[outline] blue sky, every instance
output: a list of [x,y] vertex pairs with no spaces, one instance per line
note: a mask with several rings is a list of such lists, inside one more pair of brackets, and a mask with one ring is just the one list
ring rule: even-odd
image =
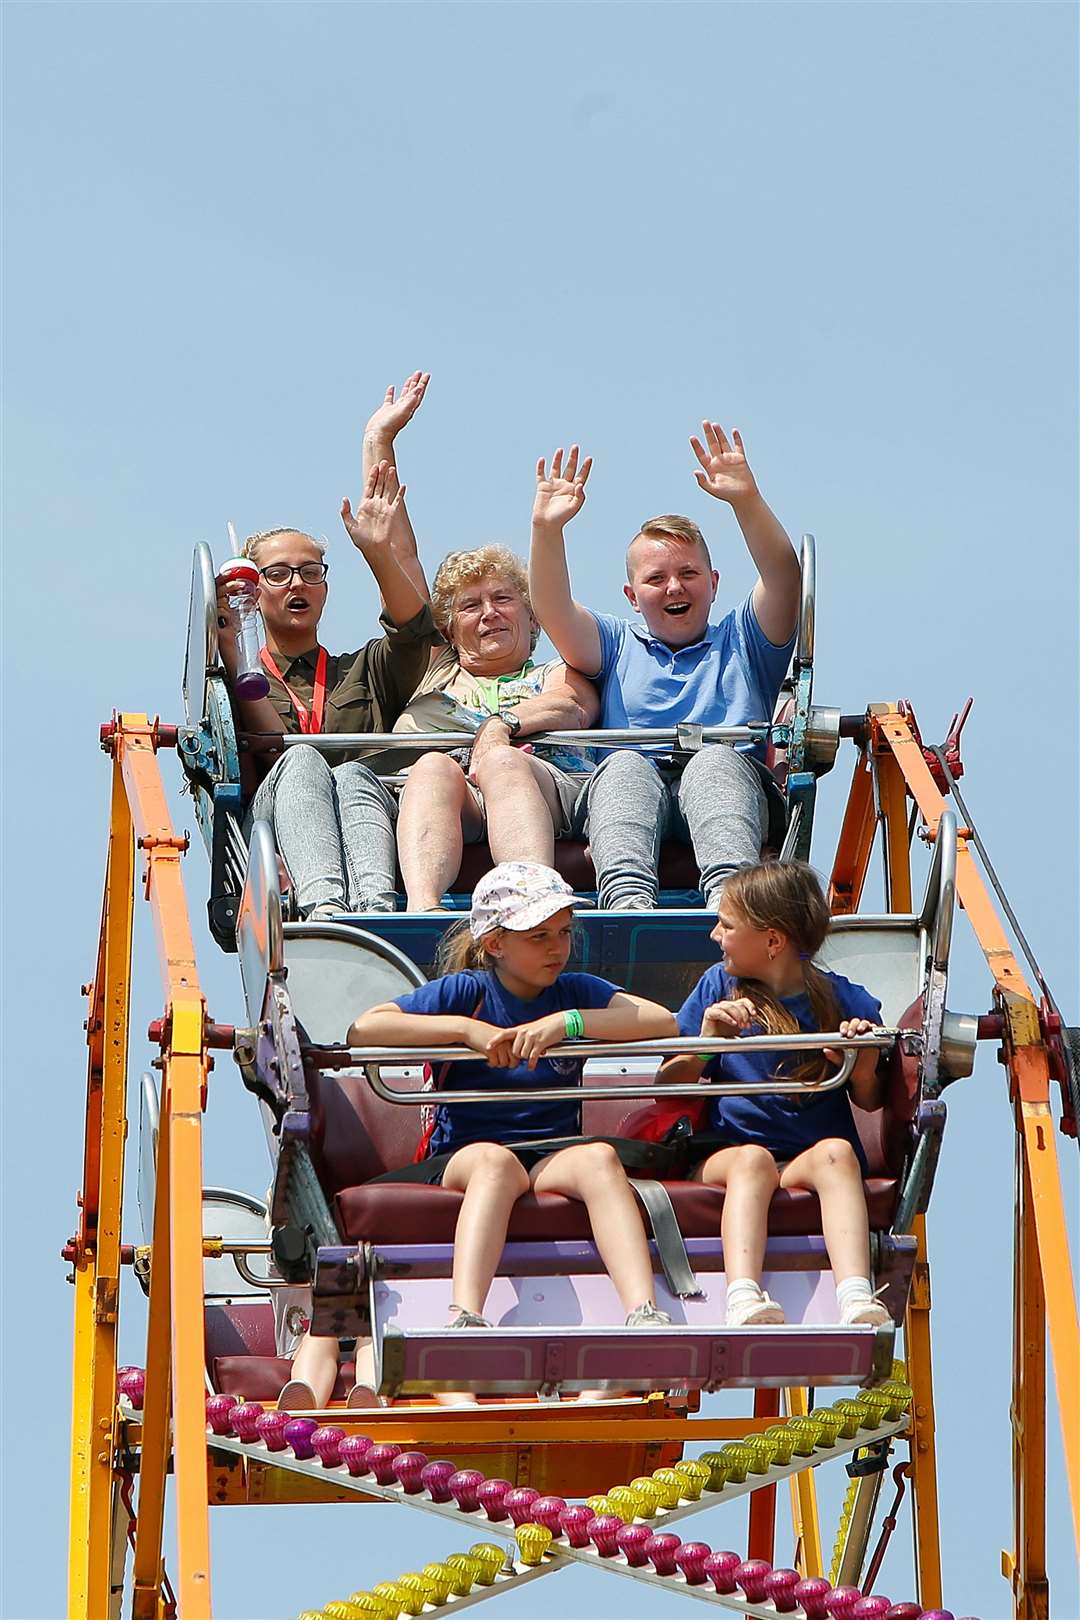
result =
[[[361,426],[387,383],[422,365],[434,382],[399,454],[425,561],[490,539],[525,548],[534,458],[576,437],[597,457],[586,508],[570,533],[576,587],[597,608],[618,610],[622,546],[648,512],[684,509],[706,526],[731,604],[753,575],[730,514],[696,490],[686,440],[705,414],[741,428],[762,488],[793,534],[813,529],[819,544],[818,700],[849,710],[907,696],[933,739],[970,692],[967,799],[1059,998],[1076,1019],[1077,287],[1075,7],[1055,4],[320,5],[18,4],[4,6],[4,470],[6,1173],[6,1398],[20,1411],[34,1387],[36,1445],[7,1446],[5,1616],[61,1616],[71,1298],[55,1253],[74,1226],[85,1065],[78,987],[93,967],[109,785],[95,730],[116,706],[176,717],[191,547],[206,538],[221,557],[227,518],[243,530],[293,523],[330,536],[329,646],[354,647],[373,630],[374,597],[336,518],[341,495],[357,491]],[[1011,1125],[1001,1072],[985,1051],[973,1078],[956,1088],[931,1220],[946,1599],[958,1614],[1006,1614],[998,1551],[1010,1543],[1008,1388]],[[414,1521],[337,1509],[233,1511],[213,1518],[216,1613],[229,1619],[292,1613],[415,1564]],[[206,1180],[260,1191],[266,1178],[260,1130],[234,1075],[219,1062],[206,1121]],[[502,1601],[508,1615],[656,1613],[634,1589],[571,1573]],[[205,857],[194,847],[185,871],[209,1008],[223,1022],[241,1013],[238,973],[204,931]],[[1049,1513],[1055,1613],[1078,1613],[1060,1451],[1051,1423]],[[139,919],[132,1083],[152,1055],[140,1032],[161,1007],[150,931]],[[985,1011],[988,980],[961,927],[950,1003]],[[824,788],[814,859],[827,869],[850,770],[844,756]],[[880,1585],[897,1598],[912,1591],[906,1514]],[[124,1359],[141,1360],[138,1295],[124,1321]],[[164,762],[178,825],[194,825],[172,761]],[[1059,1138],[1075,1209],[1076,1148]],[[124,1228],[139,1237],[132,1184]]]

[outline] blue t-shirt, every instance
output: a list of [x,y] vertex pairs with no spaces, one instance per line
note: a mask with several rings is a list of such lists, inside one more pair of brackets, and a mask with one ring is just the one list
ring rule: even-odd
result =
[[[755,1143],[767,1147],[779,1161],[788,1161],[819,1141],[832,1137],[848,1140],[855,1149],[865,1175],[866,1163],[845,1086],[820,1093],[760,1094],[712,1098],[710,1115],[711,1127],[733,1145]],[[788,1059],[775,1052],[750,1050],[745,1054],[727,1052],[709,1060],[702,1073],[710,1079],[744,1082],[762,1081],[776,1074],[789,1072],[808,1056],[805,1052]],[[707,970],[676,1016],[681,1036],[700,1036],[705,1010],[715,1002],[738,998],[737,982],[719,964]],[[840,1018],[863,1018],[877,1025],[881,1022],[881,1005],[865,988],[836,973],[826,973],[836,998]],[[782,1005],[794,1016],[803,1032],[812,1033],[818,1029],[807,994],[781,998]],[[753,1023],[744,1033],[763,1034],[762,1026]]]
[[749,597],[718,624],[709,624],[702,641],[676,649],[651,636],[643,624],[594,613],[601,641],[601,668],[597,678],[601,694],[600,729],[669,726],[681,721],[717,726],[771,721],[780,687],[790,662],[795,636],[781,646],[771,643],[760,628]]
[[[473,1016],[503,1029],[528,1023],[552,1013],[573,1009],[590,1010],[606,1008],[620,987],[590,974],[566,972],[533,999],[525,1002],[510,994],[493,971],[468,970],[438,978],[394,1000],[399,1009],[412,1014]],[[512,1144],[526,1139],[580,1134],[580,1105],[569,1102],[513,1103],[489,1108],[486,1104],[437,1107],[435,1126],[429,1145],[429,1156],[446,1153],[478,1141]],[[449,1064],[441,1089],[489,1090],[493,1092],[580,1084],[584,1060],[542,1057],[531,1072],[525,1064],[512,1069],[493,1068],[480,1058]]]

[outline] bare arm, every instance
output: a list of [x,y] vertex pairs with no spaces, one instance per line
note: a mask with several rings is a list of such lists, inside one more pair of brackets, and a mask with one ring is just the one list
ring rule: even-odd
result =
[[421,594],[412,575],[402,566],[399,552],[395,549],[394,534],[400,526],[403,507],[404,486],[398,484],[395,468],[385,460],[374,466],[367,475],[364,496],[354,512],[348,499],[343,500],[341,510],[342,520],[354,544],[364,557],[378,584],[384,607],[391,620],[398,625],[406,624],[422,610],[427,600],[426,592]]
[[753,608],[760,627],[769,641],[778,646],[788,641],[796,628],[800,600],[801,578],[799,562],[786,531],[762,497],[748,464],[741,435],[734,429],[731,443],[718,423],[706,421],[702,423],[705,445],[694,436],[689,440],[700,465],[694,476],[703,490],[731,505],[759,576],[753,592]]
[[[752,1003],[745,997],[713,1004],[705,1010],[700,1034],[705,1037],[730,1039],[736,1037],[741,1029],[748,1028],[757,1016]],[[665,1058],[656,1077],[659,1083],[693,1083],[699,1080],[709,1059],[707,1054],[698,1055],[686,1053]]]
[[371,1045],[401,1047],[466,1046],[483,1053],[493,1036],[505,1033],[483,1021],[462,1015],[450,1015],[406,1013],[393,1003],[379,1005],[362,1014],[350,1025],[346,1038],[347,1044],[354,1047]]
[[[581,1010],[584,1036],[589,1039],[616,1042],[663,1038],[679,1034],[674,1014],[662,1006],[621,991],[615,994],[606,1008]],[[567,1040],[564,1013],[556,1012],[502,1033],[502,1039],[497,1044],[500,1064],[508,1067],[513,1063],[526,1063],[533,1069],[543,1053]]]
[[545,459],[538,460],[529,565],[530,595],[536,617],[566,664],[590,676],[599,674],[601,666],[601,640],[594,616],[573,598],[567,568],[563,530],[585,502],[585,486],[593,461],[586,457],[579,468],[579,448],[572,445],[564,474],[561,448],[552,459],[551,477],[547,477]]
[[[512,714],[521,723],[517,739],[549,731],[586,729],[592,726],[598,712],[599,704],[593,685],[576,671],[561,665],[548,674],[542,692],[513,706]],[[512,740],[510,728],[499,716],[493,716],[482,725],[470,753],[470,773],[474,770],[489,748],[505,745]]]
[[[865,1111],[874,1111],[882,1106],[884,1093],[884,1078],[881,1072],[881,1062],[886,1055],[875,1048],[859,1052],[848,1081],[852,1099],[857,1106]],[[853,1036],[871,1033],[875,1027],[869,1020],[854,1018],[841,1021],[838,1028],[841,1035]],[[843,1060],[843,1051],[836,1049],[826,1049],[826,1057],[838,1064]]]
[[[369,418],[364,431],[362,457],[362,474],[365,485],[372,468],[386,460],[396,467],[395,441],[398,433],[412,418],[422,402],[430,379],[430,374],[416,371],[405,380],[397,396],[392,384],[386,391],[382,405]],[[419,561],[416,539],[406,505],[403,500],[393,542],[400,566],[426,601],[430,599],[426,577]]]

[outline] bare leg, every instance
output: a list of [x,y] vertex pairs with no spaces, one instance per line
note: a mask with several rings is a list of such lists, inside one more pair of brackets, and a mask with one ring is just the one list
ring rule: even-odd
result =
[[329,1404],[337,1375],[339,1360],[339,1349],[337,1339],[330,1337],[316,1337],[306,1332],[292,1361],[292,1379],[307,1383],[314,1393],[316,1407],[323,1408]]
[[780,1178],[781,1187],[801,1187],[817,1193],[821,1207],[823,1236],[837,1284],[852,1276],[868,1278],[870,1274],[868,1216],[861,1168],[852,1146],[844,1139],[825,1139],[801,1154],[785,1167]]
[[398,820],[398,857],[407,896],[407,909],[413,912],[435,910],[450,883],[454,881],[460,869],[465,832],[479,833],[480,813],[460,765],[441,754],[427,754],[412,767],[401,796]]
[[484,797],[489,845],[493,861],[528,860],[551,866],[554,860],[555,827],[561,816],[554,784],[550,774],[536,761],[517,748],[491,747],[476,769],[476,782]]
[[693,1179],[726,1189],[721,1225],[725,1273],[728,1280],[749,1279],[760,1284],[766,1243],[769,1204],[781,1180],[775,1162],[767,1149],[751,1143],[719,1150],[695,1170]]
[[481,1314],[505,1241],[512,1206],[529,1189],[529,1179],[519,1160],[508,1148],[492,1143],[475,1143],[456,1152],[443,1173],[442,1186],[465,1194],[455,1229],[453,1268],[453,1303],[462,1309]]
[[565,1149],[540,1162],[529,1177],[535,1192],[555,1192],[581,1200],[587,1208],[595,1242],[627,1313],[644,1303],[655,1304],[654,1280],[644,1227],[638,1204],[614,1149],[605,1143],[593,1143]]

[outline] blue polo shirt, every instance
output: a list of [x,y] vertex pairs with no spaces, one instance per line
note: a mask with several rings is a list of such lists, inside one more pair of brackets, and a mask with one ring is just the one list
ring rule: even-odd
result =
[[[567,971],[532,1000],[524,1001],[510,994],[493,971],[467,970],[438,978],[394,1000],[399,1009],[411,1014],[472,1016],[503,1029],[530,1022],[557,1011],[606,1008],[620,987],[593,975]],[[580,1135],[580,1104],[569,1100],[562,1102],[519,1102],[489,1107],[485,1103],[438,1107],[428,1156],[454,1151],[473,1142],[513,1143],[534,1138]],[[581,1084],[582,1059],[542,1057],[531,1072],[525,1064],[512,1069],[491,1067],[481,1058],[449,1064],[439,1090],[516,1090]]]
[[[730,1145],[753,1143],[765,1146],[779,1161],[789,1161],[807,1148],[829,1137],[850,1141],[866,1175],[866,1160],[849,1102],[846,1086],[819,1093],[764,1093],[713,1097],[709,1124]],[[727,1052],[709,1060],[703,1071],[705,1078],[737,1082],[758,1082],[789,1071],[808,1056],[804,1052],[786,1060],[777,1053],[750,1049],[744,1054]],[[738,998],[737,982],[719,964],[707,970],[676,1016],[681,1036],[700,1036],[705,1010],[715,1002]],[[881,1024],[881,1004],[863,987],[831,971],[827,976],[837,1001],[839,1019],[864,1018],[874,1024]],[[793,1015],[802,1031],[813,1034],[818,1028],[807,994],[781,998],[782,1005]],[[758,1023],[747,1028],[746,1034],[766,1033]]]
[[[791,658],[795,636],[779,647],[769,641],[758,623],[750,596],[717,624],[710,624],[702,641],[677,649],[651,636],[644,624],[594,613],[601,641],[601,668],[597,678],[601,695],[600,729],[670,726],[680,721],[718,726],[770,721]],[[763,756],[763,750],[744,743],[740,747]]]

